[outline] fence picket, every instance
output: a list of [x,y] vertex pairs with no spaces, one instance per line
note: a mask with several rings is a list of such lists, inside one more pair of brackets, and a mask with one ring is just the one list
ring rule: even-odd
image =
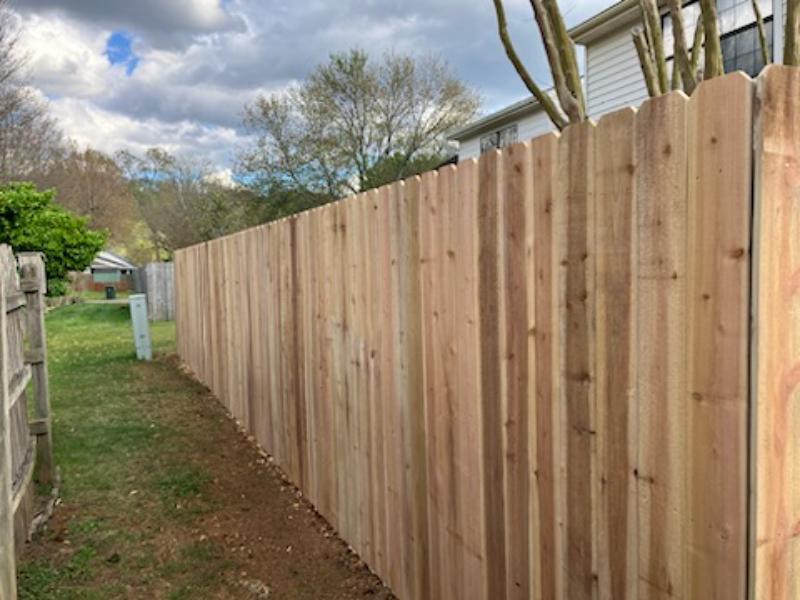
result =
[[637,256],[636,353],[638,419],[637,459],[638,525],[638,593],[640,597],[667,598],[685,582],[685,552],[687,524],[686,498],[687,460],[686,355],[687,205],[687,127],[688,99],[679,93],[647,101],[639,110],[636,120],[637,165],[636,184]]
[[760,111],[757,117],[755,155],[756,165],[755,200],[760,217],[755,221],[758,253],[755,257],[757,309],[753,392],[758,401],[752,403],[754,456],[751,462],[754,470],[751,474],[754,496],[753,521],[751,525],[751,597],[787,600],[800,597],[800,537],[797,532],[800,521],[800,437],[797,433],[800,423],[798,396],[798,287],[798,195],[800,188],[800,116],[797,99],[800,94],[800,77],[797,69],[772,66],[760,77],[758,93]]
[[635,197],[636,171],[639,166],[635,141],[635,110],[627,109],[605,116],[599,123],[595,135],[595,261],[596,267],[595,296],[595,347],[596,441],[597,449],[595,473],[597,560],[599,598],[620,600],[636,597],[638,583],[636,442],[638,438],[637,391],[635,366],[636,330],[636,208]]
[[[778,352],[792,345],[790,275],[794,251],[784,249],[796,224],[751,216],[753,82],[740,74],[704,82],[690,99],[674,93],[619,113],[472,160],[175,254],[180,355],[249,429],[341,534],[402,598],[744,598],[748,567],[760,595],[793,598],[793,525],[778,515],[797,513],[794,445],[770,446],[766,439],[785,440],[795,423],[787,406],[757,403],[755,395],[788,400],[771,384],[793,365]],[[760,179],[755,180],[766,217],[784,213],[800,175],[792,165],[796,116],[783,101],[796,82],[768,72],[762,91]],[[760,313],[759,363],[749,396],[750,226],[761,227],[758,286],[773,317]],[[748,407],[756,411],[752,482],[757,490],[748,566]]]
[[708,81],[696,91],[689,103],[688,282],[688,444],[690,456],[688,481],[690,534],[688,545],[688,589],[692,597],[718,599],[742,597],[745,592],[746,575],[747,459],[748,327],[751,176],[752,145],[750,128],[740,124],[752,122],[753,83],[742,73]]

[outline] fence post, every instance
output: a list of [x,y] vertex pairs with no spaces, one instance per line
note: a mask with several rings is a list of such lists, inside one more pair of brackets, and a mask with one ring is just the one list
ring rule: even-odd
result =
[[29,345],[25,360],[31,367],[35,398],[35,420],[31,422],[31,433],[37,437],[37,467],[38,481],[46,486],[53,480],[54,468],[49,386],[47,370],[47,354],[45,325],[44,321],[46,280],[43,258],[40,253],[19,253],[18,258],[22,278],[21,286],[26,298],[26,315]]
[[6,304],[6,270],[11,266],[3,254],[10,253],[8,247],[0,247],[0,600],[16,600],[16,576],[13,499],[12,494],[12,467],[9,411],[10,407],[8,361],[8,338]]

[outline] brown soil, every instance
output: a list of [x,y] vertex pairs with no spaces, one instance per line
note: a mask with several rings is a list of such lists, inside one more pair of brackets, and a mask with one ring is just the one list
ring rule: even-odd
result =
[[[165,390],[157,395],[142,394],[149,417],[176,434],[163,464],[185,463],[205,477],[199,493],[166,500],[171,505],[165,508],[156,488],[128,491],[131,501],[104,507],[77,499],[58,508],[45,535],[28,548],[26,560],[64,563],[75,552],[70,541],[76,520],[97,512],[105,523],[126,529],[126,539],[143,539],[154,556],[152,561],[139,560],[142,569],[151,571],[150,576],[115,571],[114,564],[127,561],[125,554],[137,551],[131,545],[104,549],[99,573],[92,574],[108,585],[111,578],[119,578],[114,597],[189,598],[351,599],[356,598],[390,599],[395,597],[347,546],[279,470],[237,426],[224,409],[207,390],[180,371],[176,357],[162,357],[151,363],[131,367],[141,388]],[[164,567],[178,556],[189,557],[165,575]],[[160,459],[140,467],[153,473],[162,467]],[[193,592],[180,595],[177,580]],[[197,568],[214,570],[201,576],[191,570]],[[129,475],[133,488],[139,475]],[[128,571],[138,568],[129,560]]]

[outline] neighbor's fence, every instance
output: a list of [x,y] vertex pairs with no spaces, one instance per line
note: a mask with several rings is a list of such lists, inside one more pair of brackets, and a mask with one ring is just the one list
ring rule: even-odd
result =
[[[27,538],[34,515],[34,466],[37,470],[37,480],[45,484],[50,483],[53,473],[46,347],[44,324],[44,297],[46,281],[42,255],[32,253],[20,254],[17,262],[10,247],[0,244],[0,454],[0,577],[0,600],[13,600],[16,596],[16,581],[15,556]],[[29,420],[28,394],[32,391],[34,399],[33,420]]]
[[800,71],[772,66],[757,83],[738,73],[702,84],[690,100],[678,93],[548,136],[254,229],[176,253],[179,353],[401,599],[595,598],[794,599],[800,596],[800,123]]
[[148,318],[152,321],[170,321],[175,319],[174,262],[160,262],[156,263],[149,263],[145,266],[137,269],[134,275],[136,293],[143,293],[147,294],[148,312]]

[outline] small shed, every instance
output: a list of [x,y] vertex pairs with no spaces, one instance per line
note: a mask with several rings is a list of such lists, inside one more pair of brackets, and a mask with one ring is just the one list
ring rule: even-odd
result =
[[101,251],[95,258],[89,268],[94,283],[107,284],[118,284],[124,281],[129,281],[137,267],[125,258],[109,251]]

